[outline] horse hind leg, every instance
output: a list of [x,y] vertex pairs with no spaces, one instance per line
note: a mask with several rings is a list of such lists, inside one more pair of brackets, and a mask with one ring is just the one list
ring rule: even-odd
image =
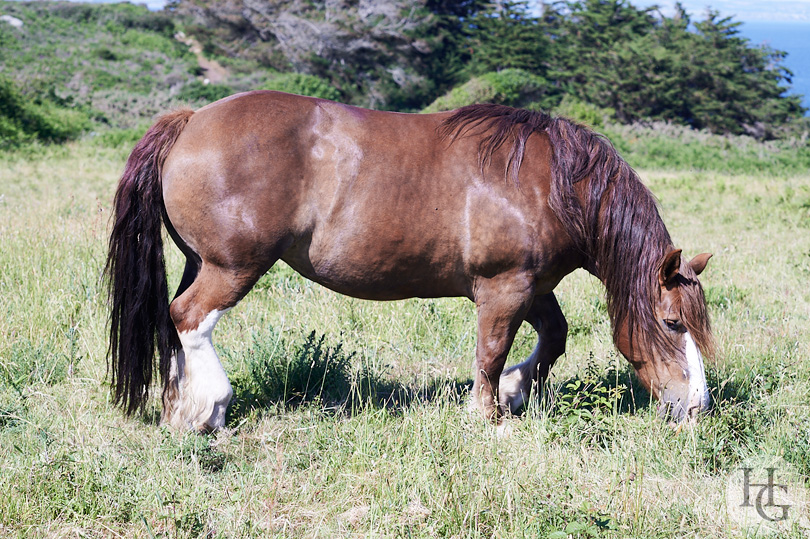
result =
[[499,385],[499,402],[502,408],[514,414],[518,413],[527,402],[533,389],[536,395],[542,383],[546,380],[551,369],[558,357],[565,353],[565,349],[568,325],[553,293],[549,293],[535,298],[525,318],[537,332],[538,341],[531,355],[523,362],[506,369],[501,375]]
[[[161,374],[163,383],[161,424],[171,424],[175,409],[180,400],[180,369],[184,366],[185,356],[182,346],[169,358],[169,364],[165,366],[161,365]],[[196,257],[187,256],[184,272],[174,297],[174,301],[179,297],[189,288],[196,278],[199,272],[201,263]]]
[[225,413],[232,396],[232,388],[212,343],[212,333],[221,316],[241,300],[259,276],[239,274],[203,263],[200,272],[189,286],[175,298],[170,307],[170,314],[177,329],[182,348],[176,356],[164,395],[164,409],[161,422],[182,430],[212,431],[224,426]]

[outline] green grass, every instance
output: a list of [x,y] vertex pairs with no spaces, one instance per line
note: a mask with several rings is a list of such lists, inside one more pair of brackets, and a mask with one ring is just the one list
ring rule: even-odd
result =
[[[640,169],[708,171],[739,175],[752,175],[765,178],[772,176],[782,177],[806,174],[810,167],[810,144],[808,144],[806,131],[799,137],[762,142],[746,136],[718,135],[660,122],[653,122],[648,125],[628,125],[610,124],[604,128],[600,127],[631,165]],[[722,191],[724,183],[720,181],[717,188]]]
[[[782,173],[682,171],[640,171],[661,202],[663,214],[676,243],[690,256],[706,251],[716,253],[703,276],[718,344],[717,358],[706,367],[715,410],[695,427],[675,431],[658,418],[648,398],[613,347],[600,285],[581,271],[564,279],[557,294],[571,327],[567,354],[559,361],[545,395],[520,418],[508,420],[513,432],[507,439],[465,409],[476,327],[472,303],[458,299],[373,303],[339,296],[303,279],[280,264],[218,326],[214,338],[237,393],[226,431],[210,436],[176,434],[156,426],[157,403],[142,417],[127,418],[111,406],[105,379],[107,301],[101,282],[111,198],[134,134],[126,132],[58,146],[29,146],[0,156],[0,536],[269,537],[742,537],[725,516],[725,483],[729,473],[746,458],[758,454],[780,455],[806,476],[810,473],[810,214],[810,175],[788,168]],[[531,353],[535,338],[526,325],[515,340],[512,362]],[[179,253],[169,252],[170,281],[176,286],[183,266]]]

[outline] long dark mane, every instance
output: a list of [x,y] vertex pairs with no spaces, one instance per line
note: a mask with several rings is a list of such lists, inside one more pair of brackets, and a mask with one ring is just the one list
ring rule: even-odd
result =
[[[623,321],[629,325],[632,343],[634,332],[642,345],[673,351],[674,344],[657,322],[653,306],[659,292],[657,278],[659,265],[673,244],[659,213],[656,200],[634,171],[621,157],[605,137],[568,119],[499,105],[472,105],[458,110],[443,123],[440,135],[452,139],[461,136],[480,136],[479,159],[481,168],[490,163],[493,153],[508,141],[507,174],[517,183],[527,139],[533,134],[546,134],[553,149],[551,168],[552,176],[549,204],[575,244],[588,258],[590,267],[604,283],[607,291],[607,304],[616,343]],[[685,263],[684,281],[696,285],[683,287],[683,320],[703,354],[710,355],[713,348],[702,288]]]

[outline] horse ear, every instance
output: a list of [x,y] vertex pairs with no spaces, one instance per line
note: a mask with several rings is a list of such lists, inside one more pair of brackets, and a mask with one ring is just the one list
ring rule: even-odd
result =
[[694,257],[689,263],[690,266],[696,275],[700,275],[705,268],[709,260],[713,255],[710,253],[703,253]]
[[681,260],[681,254],[682,250],[678,249],[671,251],[665,256],[660,268],[659,275],[659,283],[663,286],[672,281],[679,272]]

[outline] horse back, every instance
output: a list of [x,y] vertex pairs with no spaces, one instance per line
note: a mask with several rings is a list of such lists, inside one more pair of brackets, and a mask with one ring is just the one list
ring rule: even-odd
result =
[[235,96],[200,109],[189,122],[164,165],[164,196],[168,217],[180,236],[204,261],[225,266],[249,265],[264,271],[280,257],[310,279],[346,294],[373,299],[392,299],[414,296],[471,295],[475,276],[530,269],[553,262],[562,229],[547,206],[549,166],[548,141],[543,137],[532,137],[518,185],[506,178],[507,151],[496,152],[485,168],[479,163],[477,136],[466,136],[453,141],[441,138],[440,127],[446,115],[417,115],[373,111],[327,101],[273,92],[254,92]]

